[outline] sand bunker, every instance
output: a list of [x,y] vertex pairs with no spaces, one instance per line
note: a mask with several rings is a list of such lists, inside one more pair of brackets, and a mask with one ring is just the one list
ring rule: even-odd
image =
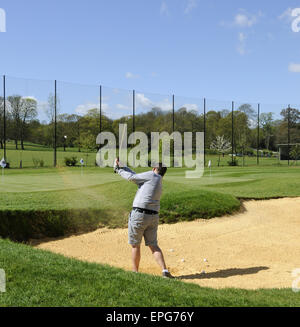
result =
[[[165,258],[170,271],[176,276],[187,282],[192,282],[204,286],[216,288],[234,287],[248,289],[271,288],[290,288],[294,278],[291,274],[293,270],[300,267],[300,198],[287,198],[265,201],[250,201],[244,203],[245,212],[230,216],[208,220],[200,220],[169,225],[160,225],[159,230],[159,243],[164,252]],[[130,248],[127,242],[127,229],[99,229],[90,233],[59,239],[50,239],[44,240],[38,244],[33,242],[34,247],[48,250],[85,261],[103,263],[129,270],[131,269],[130,254]],[[140,271],[151,274],[160,275],[161,271],[154,261],[148,248],[143,245]],[[204,269],[205,274],[201,273]]]

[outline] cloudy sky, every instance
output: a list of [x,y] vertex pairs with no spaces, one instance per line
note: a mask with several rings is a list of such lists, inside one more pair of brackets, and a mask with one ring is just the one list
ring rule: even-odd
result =
[[[220,108],[224,107],[222,100],[245,102],[272,104],[295,104],[300,103],[300,34],[296,16],[300,2],[288,0],[247,0],[127,0],[75,0],[2,0],[0,6],[6,14],[6,32],[0,32],[0,74],[37,79],[52,80],[56,79],[75,83],[111,86],[106,95],[105,109],[112,105],[120,111],[130,111],[131,101],[131,94],[125,91],[117,99],[118,89],[137,90],[137,100],[146,107],[157,103],[167,110],[172,101],[169,95],[176,94],[180,103],[194,109],[201,105],[200,99],[204,97],[221,101]],[[66,91],[65,100],[69,107],[81,112],[99,103],[98,90],[92,87],[81,97],[70,103],[70,98],[81,92],[65,86]],[[28,88],[26,96],[37,96]],[[3,13],[0,17],[0,29],[3,30]],[[46,91],[43,101],[47,101]]]

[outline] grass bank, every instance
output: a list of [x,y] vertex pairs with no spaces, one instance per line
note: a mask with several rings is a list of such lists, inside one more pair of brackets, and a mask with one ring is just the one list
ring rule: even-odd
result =
[[300,306],[300,297],[290,289],[275,290],[264,290],[250,291],[238,289],[228,289],[218,290],[207,288],[202,288],[196,285],[184,283],[176,280],[166,280],[162,278],[148,275],[131,273],[104,265],[94,264],[79,261],[48,252],[32,248],[22,244],[17,244],[7,240],[0,239],[0,267],[6,271],[6,293],[0,293],[0,306],[99,306],[103,307],[110,306],[171,306],[175,307],[184,306],[264,306]]

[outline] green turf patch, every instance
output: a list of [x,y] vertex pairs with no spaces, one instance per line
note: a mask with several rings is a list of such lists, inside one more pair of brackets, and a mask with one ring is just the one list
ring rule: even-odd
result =
[[171,223],[182,221],[190,221],[199,218],[209,218],[222,216],[226,214],[231,214],[240,209],[241,204],[236,198],[230,195],[213,192],[199,190],[197,191],[193,191],[178,193],[169,193],[165,196],[163,198],[161,202],[161,212],[160,214],[162,222]]
[[197,285],[185,283],[175,280],[166,280],[162,278],[143,274],[137,274],[110,267],[106,265],[93,264],[79,261],[48,252],[32,248],[26,245],[13,243],[7,240],[0,239],[0,268],[5,270],[6,276],[6,293],[0,293],[0,306],[12,306],[16,307],[23,306],[74,306],[78,307],[91,306],[111,307],[134,306],[171,306],[175,307],[188,306],[300,306],[300,297],[290,289],[249,291],[236,289],[217,290],[208,288],[202,288]]

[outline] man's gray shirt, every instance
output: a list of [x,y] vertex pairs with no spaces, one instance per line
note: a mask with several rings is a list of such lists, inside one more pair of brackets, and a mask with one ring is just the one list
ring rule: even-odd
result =
[[125,179],[133,182],[138,185],[138,190],[134,199],[133,207],[136,207],[155,211],[159,212],[160,206],[160,200],[162,193],[162,177],[154,172],[153,171],[137,174],[129,169],[127,166],[118,170],[118,174]]

